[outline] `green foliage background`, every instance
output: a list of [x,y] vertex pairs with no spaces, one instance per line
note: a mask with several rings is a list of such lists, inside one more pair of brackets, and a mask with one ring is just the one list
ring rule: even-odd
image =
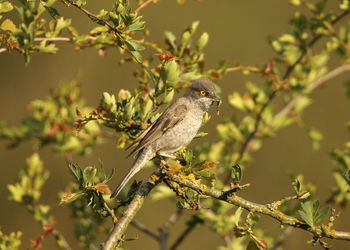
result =
[[[261,203],[277,200],[291,193],[289,173],[303,173],[306,180],[312,182],[318,187],[316,197],[327,197],[329,188],[333,180],[330,176],[335,163],[328,155],[329,151],[336,147],[340,147],[350,135],[343,124],[348,122],[350,102],[345,95],[344,83],[349,77],[343,76],[331,81],[313,93],[314,104],[304,112],[305,121],[323,132],[324,138],[318,151],[313,151],[311,143],[303,129],[296,124],[281,130],[275,138],[265,140],[263,149],[254,154],[254,161],[244,172],[245,182],[254,184],[248,189],[241,191],[245,198]],[[278,36],[289,29],[288,21],[294,12],[287,1],[276,0],[262,1],[258,0],[240,1],[225,0],[196,2],[189,1],[181,7],[174,1],[163,1],[141,10],[150,33],[151,40],[160,41],[164,39],[163,30],[169,30],[176,34],[180,34],[184,27],[196,20],[201,20],[198,35],[205,31],[210,34],[210,40],[205,50],[206,56],[207,68],[215,67],[219,60],[225,58],[231,63],[239,62],[245,65],[262,64],[271,58],[272,50],[266,41],[268,35]],[[89,106],[97,106],[103,92],[118,94],[120,88],[131,89],[137,86],[131,72],[138,66],[129,64],[118,67],[119,53],[110,49],[104,57],[98,56],[96,49],[87,49],[76,53],[71,44],[59,44],[60,52],[56,55],[34,54],[28,67],[24,66],[22,55],[12,53],[3,53],[0,57],[0,120],[6,120],[11,124],[18,124],[21,117],[27,116],[26,106],[31,100],[44,98],[50,90],[58,85],[59,80],[67,80],[78,78],[81,83],[84,98]],[[17,179],[18,169],[25,164],[24,160],[32,152],[30,143],[25,143],[15,150],[8,151],[6,142],[0,141],[1,170],[0,181],[0,204],[2,204],[0,215],[1,229],[6,233],[19,230],[23,231],[23,245],[27,246],[42,230],[23,209],[16,204],[8,201],[7,183],[12,183]],[[100,158],[108,170],[116,168],[117,172],[112,183],[116,183],[130,166],[131,160],[125,159],[126,152],[115,148],[115,141],[111,139],[95,149],[94,153],[87,157],[75,157],[74,160],[83,166],[94,164],[98,166]],[[44,188],[43,203],[58,204],[57,193],[66,186],[66,180],[72,178],[67,169],[65,161],[52,153],[51,149],[45,148],[40,155],[45,165],[50,171],[50,176]],[[174,205],[167,201],[154,202],[149,199],[136,218],[153,228],[166,219],[174,209]],[[222,240],[207,230],[201,230],[192,232],[191,239],[183,243],[182,249],[214,249]],[[74,238],[68,208],[64,206],[52,206],[53,212],[58,222],[57,226],[71,242]],[[234,90],[243,90],[246,78],[237,72],[228,74],[219,84],[222,88],[223,97]],[[140,249],[147,244],[151,250],[157,247],[156,243],[140,232],[131,227],[127,232],[128,236],[138,236],[139,240],[128,243],[129,249]],[[295,230],[287,244],[286,249],[307,249],[312,247],[304,243],[310,238],[308,234]],[[62,12],[72,17],[77,27],[84,31],[92,27],[92,23],[74,8],[63,8]],[[342,220],[337,222],[337,229],[347,231],[350,219],[350,214],[343,213]],[[214,132],[216,123],[220,118],[212,114],[212,118],[201,131]],[[279,224],[263,217],[266,222],[267,233],[279,231]],[[220,116],[225,117],[233,113],[225,99],[220,111]],[[215,133],[210,133],[207,137],[194,141],[191,146],[207,141],[215,141]],[[348,243],[332,241],[335,249],[345,249]],[[185,222],[185,217],[175,226],[173,237],[181,231],[181,222]],[[137,175],[137,179],[146,178],[149,174],[149,169]],[[93,11],[101,5],[92,1],[88,8]],[[53,247],[54,243],[47,239],[45,247]],[[114,1],[104,1],[105,6],[111,6]]]

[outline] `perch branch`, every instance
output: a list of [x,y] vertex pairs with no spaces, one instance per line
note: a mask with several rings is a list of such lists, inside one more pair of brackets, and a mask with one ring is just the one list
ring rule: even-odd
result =
[[121,240],[123,235],[127,228],[130,223],[142,206],[144,201],[146,197],[155,186],[160,183],[163,177],[161,170],[156,170],[151,176],[147,182],[141,185],[141,186],[126,209],[123,214],[114,225],[112,232],[108,236],[102,247],[103,250],[110,250]]
[[236,195],[237,194],[231,194],[231,195],[226,192],[219,190],[206,188],[206,190],[196,183],[184,178],[180,178],[178,175],[169,176],[169,174],[166,178],[179,184],[185,186],[194,190],[202,194],[210,197],[216,199],[221,200],[236,206],[241,207],[250,212],[254,212],[266,215],[271,217],[278,221],[282,224],[308,231],[314,235],[320,238],[327,238],[341,240],[345,240],[350,241],[350,232],[346,232],[333,230],[330,230],[330,232],[323,232],[320,226],[311,227],[306,223],[300,219],[295,217],[289,216],[285,214],[276,208],[272,208],[269,204],[266,205],[254,203]]

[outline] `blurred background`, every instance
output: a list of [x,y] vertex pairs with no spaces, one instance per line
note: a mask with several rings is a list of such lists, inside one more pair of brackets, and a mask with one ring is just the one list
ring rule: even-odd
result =
[[[346,99],[344,84],[346,75],[332,80],[312,94],[315,103],[304,112],[304,120],[324,133],[324,139],[318,151],[313,151],[305,131],[296,124],[281,131],[275,138],[264,141],[264,148],[254,155],[254,162],[245,170],[243,182],[253,185],[239,194],[245,198],[260,203],[268,203],[293,194],[289,176],[292,173],[303,173],[306,181],[314,183],[317,187],[316,198],[324,201],[333,182],[331,171],[335,164],[327,154],[333,148],[342,146],[349,136],[344,124],[349,120],[350,101]],[[247,65],[262,64],[274,56],[266,40],[268,35],[277,36],[289,30],[288,20],[296,9],[288,5],[288,0],[277,0],[261,1],[257,0],[239,1],[228,0],[199,2],[190,0],[183,6],[179,6],[175,0],[163,1],[156,4],[151,4],[141,12],[151,33],[150,39],[161,43],[164,39],[163,32],[169,30],[179,35],[185,27],[197,19],[201,21],[198,34],[206,30],[210,36],[209,45],[205,48],[207,68],[215,67],[218,61],[225,58],[231,64],[238,62]],[[0,53],[0,119],[8,121],[12,125],[20,124],[20,119],[28,114],[26,108],[30,101],[43,98],[62,80],[70,80],[80,76],[83,96],[89,106],[96,107],[103,92],[117,93],[120,88],[133,89],[137,84],[132,75],[135,65],[118,66],[119,52],[108,50],[105,57],[99,56],[96,49],[88,49],[77,53],[70,44],[60,44],[58,55],[34,55],[30,64],[25,67],[23,57],[16,53]],[[0,141],[1,172],[0,181],[0,201],[1,207],[0,220],[1,230],[7,233],[20,230],[24,233],[22,248],[30,247],[30,239],[35,239],[43,230],[25,210],[15,203],[8,201],[7,184],[14,183],[18,175],[18,170],[25,165],[25,158],[32,154],[32,144],[28,142],[13,150],[7,149],[6,142]],[[64,160],[47,147],[39,153],[50,173],[41,202],[51,204],[53,212],[57,220],[57,226],[63,233],[69,242],[74,242],[73,226],[67,207],[58,205],[57,192],[64,189],[71,176]],[[111,139],[101,146],[97,147],[90,156],[73,158],[80,166],[97,165],[101,159],[108,170],[116,168],[117,172],[111,184],[116,184],[130,166],[132,159],[126,159],[126,151],[115,148],[115,141]],[[147,200],[136,219],[155,231],[177,207],[168,201],[156,202]],[[179,249],[214,249],[225,242],[207,229],[195,230],[185,241]],[[130,226],[127,232],[128,237],[137,236],[138,240],[124,244],[125,249],[158,249],[157,242]],[[218,83],[222,88],[223,97],[235,90],[243,90],[247,78],[238,73],[231,73]],[[213,119],[201,129],[210,135],[195,141],[190,147],[197,143],[215,141],[215,122],[234,113],[224,100],[219,118],[213,114]],[[73,18],[73,22],[82,33],[92,26],[91,21],[76,9],[68,9],[58,2],[58,9],[64,16]],[[284,249],[312,249],[306,242],[312,236],[304,231],[292,230]],[[260,226],[264,225],[267,234],[275,236],[281,226],[271,218],[262,217]],[[170,242],[176,238],[182,230],[186,219],[194,211],[188,211],[171,231]],[[336,222],[336,229],[350,231],[350,214],[343,210],[342,220]],[[102,7],[106,9],[112,6],[113,1],[92,2],[86,7],[93,12]],[[335,249],[350,249],[349,243],[331,241]],[[44,243],[44,249],[56,249],[52,239],[47,238]],[[152,170],[145,170],[136,177],[144,180]],[[79,249],[77,245],[72,244],[75,249]]]

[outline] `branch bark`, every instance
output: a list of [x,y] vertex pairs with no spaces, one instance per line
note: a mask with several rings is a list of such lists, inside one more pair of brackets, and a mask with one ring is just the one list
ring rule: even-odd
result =
[[241,207],[250,212],[254,212],[266,215],[271,217],[278,221],[282,224],[301,229],[307,231],[320,238],[328,238],[333,239],[350,241],[350,232],[346,232],[333,230],[330,230],[330,232],[326,232],[322,231],[320,226],[311,227],[306,223],[298,218],[287,215],[280,211],[279,209],[268,204],[266,205],[255,203],[247,200],[235,194],[229,194],[229,192],[218,190],[211,188],[203,188],[198,184],[191,181],[185,178],[181,178],[176,175],[171,176],[167,175],[166,178],[179,184],[185,186],[194,190],[202,194],[210,197],[216,199],[221,200],[236,206]]
[[148,181],[141,185],[141,186],[130,203],[127,207],[123,214],[121,218],[118,218],[118,221],[114,225],[113,229],[106,240],[103,244],[102,249],[105,250],[111,250],[121,239],[128,226],[136,215],[142,206],[144,201],[147,196],[155,186],[161,182],[164,176],[161,172],[161,170],[156,170],[151,176]]

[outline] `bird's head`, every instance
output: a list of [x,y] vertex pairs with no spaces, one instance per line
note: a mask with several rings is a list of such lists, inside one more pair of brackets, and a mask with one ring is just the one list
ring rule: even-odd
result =
[[215,87],[213,83],[210,79],[203,77],[202,77],[193,82],[191,86],[189,88],[186,93],[186,95],[190,96],[193,100],[199,103],[203,108],[207,110],[214,102],[218,102],[219,100],[218,96],[216,95],[216,91]]

